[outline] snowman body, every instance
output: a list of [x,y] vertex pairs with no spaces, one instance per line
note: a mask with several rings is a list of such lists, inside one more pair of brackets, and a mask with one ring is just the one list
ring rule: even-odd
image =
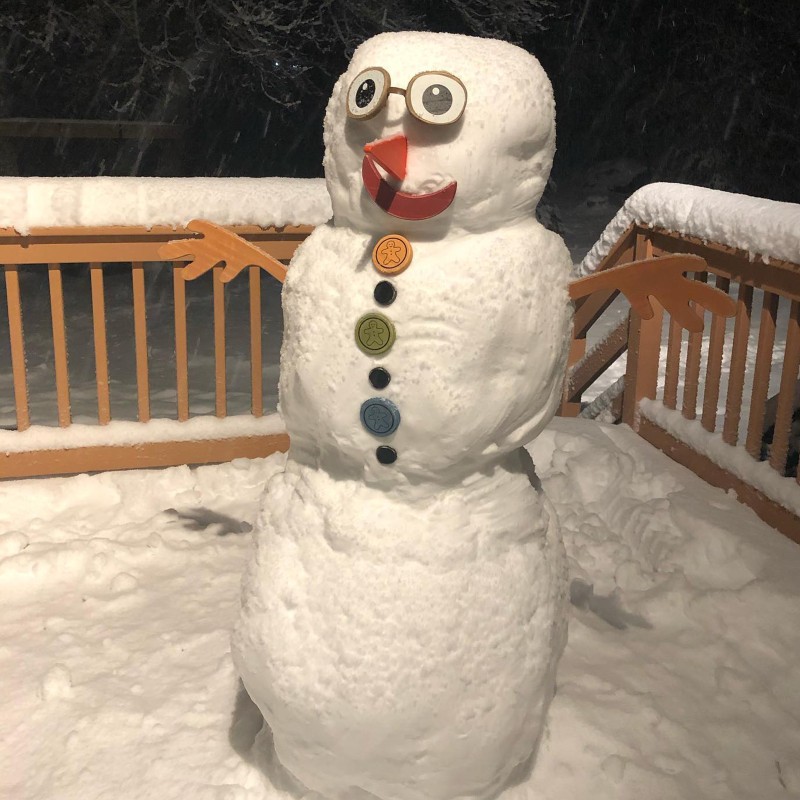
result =
[[[532,214],[552,160],[552,98],[542,97],[542,71],[533,58],[505,43],[434,34],[390,34],[365,42],[334,91],[326,121],[326,167],[335,221],[314,231],[298,250],[284,283],[284,339],[281,356],[280,409],[292,441],[285,471],[269,481],[256,529],[256,552],[244,579],[242,612],[234,637],[234,657],[245,686],[271,727],[278,758],[304,785],[328,798],[356,798],[367,792],[385,800],[432,800],[495,795],[536,750],[566,634],[565,561],[555,513],[542,493],[523,445],[532,440],[556,411],[566,362],[571,312],[566,293],[571,264],[563,242],[536,222]],[[520,87],[531,95],[533,120],[514,117],[493,141],[495,165],[514,171],[514,185],[493,188],[492,179],[473,168],[471,124],[482,130],[488,94],[473,90],[475,111],[458,130],[428,141],[394,102],[367,130],[338,121],[345,88],[360,71],[379,61],[402,86],[415,69],[449,66],[477,86],[486,53],[520,68]],[[459,181],[453,204],[433,218],[409,221],[390,217],[358,188],[363,143],[400,129],[409,140],[408,188],[424,195],[433,163],[440,163],[432,185]],[[406,236],[413,248],[412,263],[390,280],[396,295],[390,305],[377,304],[373,291],[382,279],[370,256],[382,234]],[[388,350],[377,355],[359,346],[359,319],[376,312],[391,320],[395,335]],[[376,395],[398,412],[396,429],[386,435],[369,428],[359,411]],[[379,366],[391,377],[377,390],[369,376]],[[376,447],[391,448],[397,459],[387,464],[376,459]]]

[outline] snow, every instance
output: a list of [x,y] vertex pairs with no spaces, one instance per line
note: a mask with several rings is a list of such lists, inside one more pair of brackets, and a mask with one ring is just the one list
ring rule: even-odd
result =
[[643,398],[639,404],[640,414],[656,423],[679,440],[689,445],[697,452],[706,456],[715,463],[800,517],[800,485],[784,477],[765,462],[756,461],[741,444],[736,446],[725,443],[720,434],[706,431],[698,420],[687,420],[679,411],[667,408],[662,402]]
[[[533,485],[522,447],[542,430],[560,401],[572,312],[567,290],[572,264],[563,240],[537,223],[533,214],[551,168],[555,131],[552,89],[540,65],[528,52],[503,42],[450,34],[383,33],[360,46],[331,96],[325,119],[325,167],[335,221],[316,228],[297,250],[283,288],[284,336],[281,354],[280,403],[291,445],[285,472],[273,479],[255,529],[257,548],[243,587],[243,609],[234,637],[233,656],[243,683],[271,726],[279,761],[309,789],[332,800],[361,791],[385,800],[489,799],[535,751],[543,727],[566,626],[566,579],[562,546],[553,510]],[[392,92],[368,119],[349,119],[345,95],[353,83],[368,94],[377,66],[389,73],[392,87],[405,88],[413,76],[437,69],[464,81],[468,96],[463,116],[451,125],[427,125],[411,116],[402,97]],[[371,262],[373,247],[386,234],[407,236],[414,254],[407,269],[389,274],[397,295],[388,306],[377,305],[372,291],[386,275]],[[379,397],[398,408],[403,421],[385,437],[361,422],[359,410],[376,395],[368,376],[380,364],[393,376]],[[358,339],[364,314],[376,315],[397,337],[378,355]],[[387,163],[398,177],[383,177],[373,160],[390,139],[407,157]],[[379,446],[394,448],[397,457],[389,466],[378,460]],[[380,662],[364,656],[380,651]]]
[[584,275],[594,271],[632,222],[662,228],[747,251],[754,258],[760,255],[764,260],[777,259],[800,264],[800,205],[752,197],[694,186],[671,183],[654,183],[643,187],[633,194],[609,223],[601,236],[583,260],[579,268],[579,274]]
[[[324,131],[325,153],[324,165],[336,226],[344,225],[379,236],[391,231],[420,238],[438,238],[448,233],[489,231],[533,217],[549,175],[555,148],[555,110],[551,83],[537,60],[523,49],[498,40],[425,32],[393,32],[371,37],[356,50],[348,68],[335,85],[327,108]],[[446,71],[461,80],[467,88],[467,102],[462,118],[452,125],[426,125],[412,118],[401,95],[389,94],[385,111],[365,120],[348,120],[344,115],[347,91],[352,81],[365,69],[379,66],[388,71],[393,87],[405,89],[414,75],[427,71]],[[399,188],[413,194],[438,190],[455,180],[457,189],[452,205],[440,215],[417,222],[389,218],[377,204],[366,198],[361,175],[364,144],[402,133],[408,138],[407,173]]]
[[0,228],[12,228],[22,234],[28,234],[33,227],[51,227],[133,225],[140,226],[184,226],[193,219],[202,218],[224,225],[249,225],[272,226],[322,224],[331,217],[330,201],[323,179],[261,178],[135,178],[102,176],[86,178],[37,177],[32,178],[0,177]]
[[[250,533],[265,484],[284,467],[285,455],[213,466],[5,482],[0,485],[0,676],[5,698],[0,723],[0,796],[22,800],[138,800],[194,797],[200,800],[275,800],[296,797],[290,777],[274,763],[256,763],[251,745],[262,721],[238,682],[230,657],[229,635],[238,612],[240,577],[250,553]],[[546,735],[532,775],[502,795],[505,800],[621,800],[660,799],[779,800],[800,795],[800,548],[774,532],[730,496],[712,488],[625,429],[589,421],[555,419],[530,448],[546,492],[558,511],[569,560],[572,601],[568,644],[559,666],[558,689],[550,710]]]
[[147,422],[113,421],[105,426],[75,423],[65,428],[41,425],[35,425],[22,432],[0,430],[0,453],[16,453],[37,450],[57,450],[70,448],[100,446],[121,446],[159,442],[213,440],[250,436],[260,436],[284,432],[285,427],[277,414],[269,414],[259,418],[247,415],[219,418],[208,415],[202,415],[183,421],[168,419],[152,419]]

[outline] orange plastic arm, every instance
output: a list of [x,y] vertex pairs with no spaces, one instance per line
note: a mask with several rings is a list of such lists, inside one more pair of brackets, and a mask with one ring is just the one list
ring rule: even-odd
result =
[[284,281],[288,269],[279,261],[231,231],[205,220],[193,220],[187,226],[188,230],[201,234],[203,238],[194,238],[169,241],[159,248],[159,254],[166,260],[192,260],[183,272],[184,279],[191,280],[208,271],[220,263],[226,264],[221,277],[223,282],[229,282],[247,266],[258,266],[280,281]]
[[639,260],[575,280],[569,285],[569,297],[574,300],[601,290],[619,290],[626,296],[635,312],[643,319],[651,319],[654,313],[649,298],[653,296],[681,326],[693,332],[700,332],[703,328],[703,319],[689,306],[690,300],[713,313],[727,317],[736,314],[736,302],[723,292],[702,282],[686,279],[684,272],[704,272],[707,266],[704,259],[696,255],[678,254]]

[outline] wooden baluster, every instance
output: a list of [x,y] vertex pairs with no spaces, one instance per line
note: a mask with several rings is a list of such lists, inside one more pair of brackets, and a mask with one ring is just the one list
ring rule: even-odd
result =
[[12,371],[16,412],[17,430],[21,431],[30,427],[30,419],[28,399],[26,367],[19,276],[17,265],[5,265],[4,270],[6,283],[7,303],[11,352]]
[[177,408],[178,420],[185,421],[189,418],[188,354],[185,285],[183,276],[184,264],[176,264],[173,269],[174,316],[175,322],[176,383],[177,395]]
[[760,461],[764,430],[764,417],[772,363],[779,295],[768,292],[764,292],[759,328],[758,345],[751,394],[751,401],[746,442],[746,450],[756,459]]
[[[682,413],[685,418],[691,420],[696,419],[697,399],[698,393],[702,343],[702,332],[694,333],[690,332],[688,336],[687,358],[684,379],[684,387],[682,409]],[[702,272],[694,274],[694,279],[700,282],[707,282],[708,272]],[[697,308],[695,302],[689,303],[693,309]]]
[[58,419],[60,427],[65,427],[71,424],[70,398],[66,331],[64,309],[61,264],[48,264],[48,271],[51,308],[52,332],[53,336]]
[[739,287],[737,313],[735,319],[734,332],[726,407],[725,419],[723,427],[723,438],[726,443],[733,445],[737,444],[747,355],[750,325],[753,287],[747,284],[741,283]]
[[[708,349],[701,424],[708,432],[714,432],[716,424],[717,408],[719,398],[723,351],[727,319],[715,313],[712,318]],[[728,294],[730,279],[726,277],[717,277],[716,288]]]
[[[630,322],[624,396],[623,400],[622,421],[637,431],[639,426],[638,409],[639,401],[644,398],[655,399],[658,381],[663,314],[663,307],[653,298],[649,298],[655,315],[649,320],[643,320],[632,308],[629,317]],[[635,260],[652,257],[652,243],[645,233],[637,232],[635,242]]]
[[800,363],[800,301],[793,300],[790,310],[776,416],[769,466],[783,474],[786,462],[798,374]]
[[250,324],[250,353],[251,375],[251,412],[254,417],[261,417],[263,413],[263,380],[261,300],[261,269],[252,265],[249,269],[249,302]]
[[215,409],[216,417],[226,417],[226,345],[224,285],[222,281],[223,266],[219,265],[213,268],[213,297],[214,331],[215,375]]
[[146,313],[146,298],[144,268],[142,262],[132,262],[132,271],[134,323],[138,416],[138,421],[147,422],[151,418],[149,380]]
[[682,345],[682,327],[674,320],[670,318],[669,327],[666,366],[665,370],[664,403],[666,407],[674,410],[677,406],[677,393]]
[[94,343],[98,410],[98,422],[102,425],[108,424],[111,418],[110,405],[106,320],[105,311],[103,272],[102,265],[98,263],[91,263],[90,268]]

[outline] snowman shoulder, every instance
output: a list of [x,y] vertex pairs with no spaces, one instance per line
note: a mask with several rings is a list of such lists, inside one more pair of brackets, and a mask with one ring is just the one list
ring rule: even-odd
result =
[[459,247],[451,250],[452,258],[457,262],[457,269],[473,273],[480,282],[502,284],[511,281],[529,282],[533,280],[545,281],[552,286],[565,286],[572,278],[572,261],[565,243],[559,235],[545,228],[534,219],[519,224],[465,237]]
[[342,226],[336,226],[329,222],[315,228],[312,232],[301,244],[296,251],[287,273],[286,284],[290,285],[303,278],[307,272],[315,273],[320,272],[330,275],[345,266],[352,269],[353,265],[362,261],[371,241],[369,236]]

